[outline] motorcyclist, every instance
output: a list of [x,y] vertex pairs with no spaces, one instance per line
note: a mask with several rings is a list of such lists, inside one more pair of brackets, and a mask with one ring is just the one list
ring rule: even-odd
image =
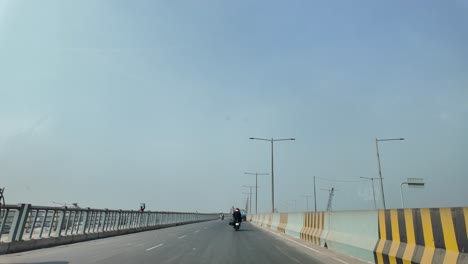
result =
[[233,211],[233,216],[234,222],[238,222],[241,223],[242,221],[242,216],[239,208],[236,208],[234,212]]

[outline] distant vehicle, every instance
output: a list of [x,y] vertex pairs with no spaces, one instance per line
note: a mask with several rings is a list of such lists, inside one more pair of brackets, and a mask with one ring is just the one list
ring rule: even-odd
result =
[[247,214],[245,210],[241,210],[242,219],[243,221],[247,221]]

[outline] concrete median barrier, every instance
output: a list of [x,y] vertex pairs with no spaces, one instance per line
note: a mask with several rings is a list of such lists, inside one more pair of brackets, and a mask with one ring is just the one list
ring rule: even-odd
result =
[[323,244],[321,238],[322,232],[323,234],[324,222],[324,212],[309,212],[304,214],[304,225],[301,231],[301,239],[310,242],[314,244],[319,245]]
[[374,249],[378,239],[377,211],[345,211],[343,212],[327,212],[323,237],[321,246],[326,246],[328,249],[350,255],[363,260],[370,261],[374,261]]
[[306,213],[288,213],[287,216],[287,224],[285,228],[285,233],[290,236],[292,237],[299,238],[301,237],[301,231],[303,227],[304,223],[304,214]]
[[378,214],[379,231],[379,239],[375,249],[375,263],[468,263],[468,239],[467,226],[468,208],[425,208],[423,209],[402,209],[380,210]]
[[386,210],[366,211],[317,212],[262,214],[253,216],[253,223],[323,247],[355,257],[366,261],[378,263],[443,263],[468,264],[468,208],[451,208],[395,209]]

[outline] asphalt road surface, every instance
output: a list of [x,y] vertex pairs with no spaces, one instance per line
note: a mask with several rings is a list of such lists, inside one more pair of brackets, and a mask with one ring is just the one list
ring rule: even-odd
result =
[[346,256],[337,254],[301,241],[278,235],[249,223],[243,222],[240,231],[235,231],[228,223],[228,219],[223,221],[219,220],[180,226],[91,241],[7,255],[0,256],[0,263],[51,263],[55,264],[82,263],[98,263],[102,264],[129,263],[159,263],[164,264],[175,263],[239,263],[243,264],[256,263],[313,263],[325,263],[338,264],[365,263]]

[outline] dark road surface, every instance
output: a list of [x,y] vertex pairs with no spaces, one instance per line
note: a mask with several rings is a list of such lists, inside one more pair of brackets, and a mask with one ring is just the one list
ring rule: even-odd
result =
[[244,264],[257,263],[326,263],[338,264],[366,263],[327,251],[318,251],[307,246],[301,246],[299,242],[295,242],[272,233],[249,223],[242,223],[241,230],[236,232],[227,224],[228,220],[218,220],[206,222],[109,238],[38,250],[14,254],[0,256],[0,263],[52,263],[56,264],[75,263],[100,263],[104,264],[127,263],[178,263],[240,263]]

